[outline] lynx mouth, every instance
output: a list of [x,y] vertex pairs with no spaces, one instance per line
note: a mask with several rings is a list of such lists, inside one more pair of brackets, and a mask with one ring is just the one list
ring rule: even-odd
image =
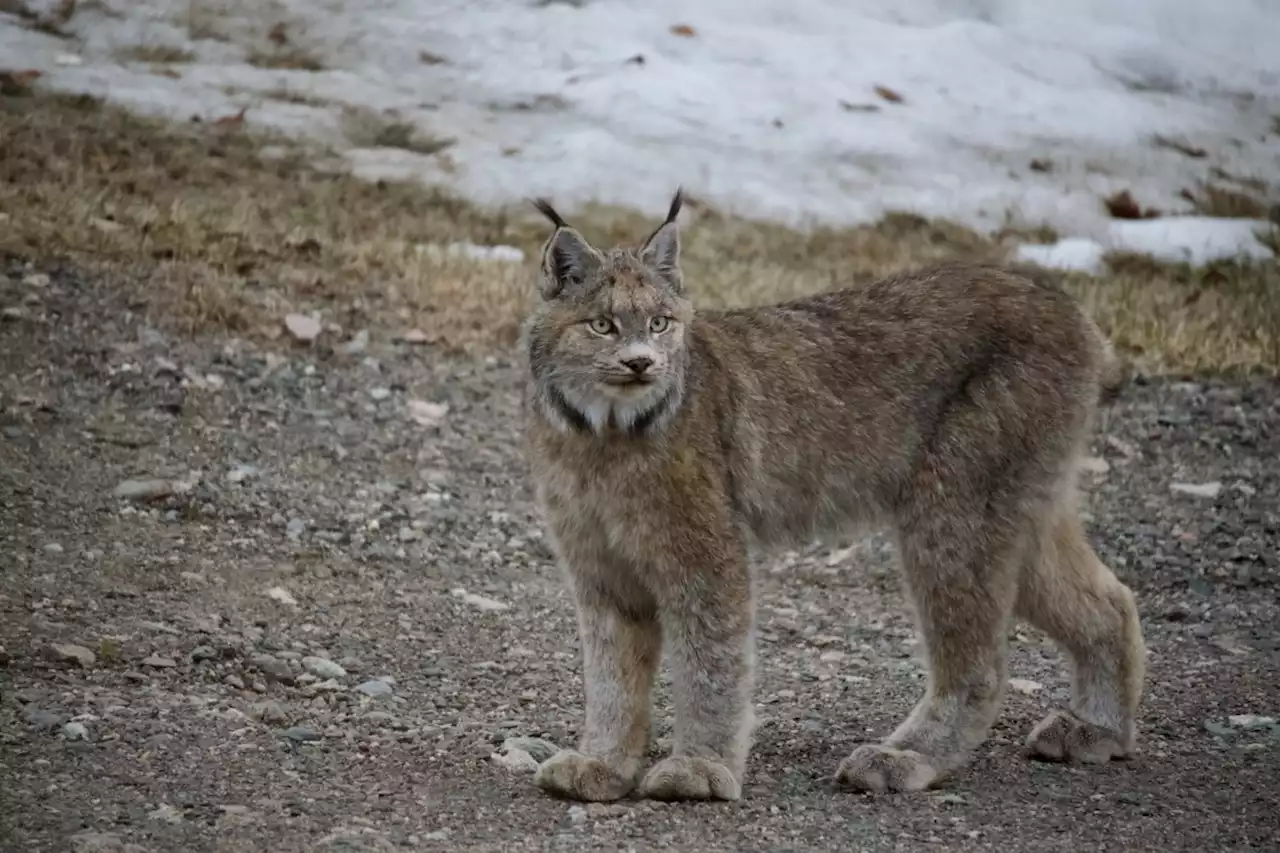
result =
[[605,385],[615,389],[629,389],[646,387],[652,385],[655,380],[651,377],[645,376],[627,375],[629,376],[611,376],[605,377],[603,381]]

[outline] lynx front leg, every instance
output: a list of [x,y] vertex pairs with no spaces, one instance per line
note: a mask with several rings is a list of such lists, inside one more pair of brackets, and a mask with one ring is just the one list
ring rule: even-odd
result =
[[739,800],[753,721],[751,698],[754,665],[752,600],[745,560],[734,560],[728,568],[721,564],[703,576],[690,578],[675,588],[662,606],[665,639],[672,671],[675,712],[675,740],[672,754],[652,767],[639,786],[642,796],[663,800]]
[[542,789],[564,797],[588,801],[610,801],[620,799],[632,791],[641,770],[650,735],[652,682],[660,658],[661,626],[652,612],[629,613],[579,594],[579,627],[584,656],[584,677],[586,708],[584,731],[577,750],[563,750],[540,765],[534,780]]

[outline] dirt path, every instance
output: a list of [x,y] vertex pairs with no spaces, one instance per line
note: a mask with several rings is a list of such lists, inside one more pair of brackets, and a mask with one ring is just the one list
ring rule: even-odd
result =
[[[1280,716],[1280,464],[1280,389],[1275,382],[1156,382],[1131,386],[1108,414],[1095,451],[1110,469],[1091,478],[1092,535],[1102,554],[1137,591],[1152,654],[1139,757],[1125,764],[1086,769],[1031,763],[1017,756],[1022,735],[1067,688],[1057,654],[1041,635],[1021,628],[1011,671],[1018,679],[992,737],[967,772],[936,793],[872,798],[833,791],[828,777],[856,742],[886,733],[907,711],[923,685],[888,553],[880,543],[804,551],[760,567],[761,725],[744,799],[733,805],[669,806],[638,802],[585,808],[549,799],[491,757],[509,736],[571,741],[582,710],[573,611],[540,536],[518,451],[517,375],[510,363],[444,364],[428,348],[374,341],[361,353],[281,347],[273,353],[225,340],[188,343],[144,327],[108,284],[54,269],[47,280],[0,261],[0,676],[0,851],[781,850],[1231,850],[1280,848],[1280,727],[1238,715]],[[123,480],[177,479],[176,494],[147,502],[113,495]],[[1171,483],[1222,483],[1216,497],[1174,492]],[[659,745],[669,737],[662,704]]]

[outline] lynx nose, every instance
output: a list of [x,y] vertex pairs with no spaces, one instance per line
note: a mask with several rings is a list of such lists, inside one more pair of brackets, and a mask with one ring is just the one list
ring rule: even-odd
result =
[[636,356],[634,357],[622,359],[621,363],[637,375],[643,375],[654,363],[653,359],[645,356]]

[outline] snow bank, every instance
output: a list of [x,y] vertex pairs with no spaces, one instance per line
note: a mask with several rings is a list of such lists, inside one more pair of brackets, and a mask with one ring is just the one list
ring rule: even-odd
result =
[[1014,258],[1052,268],[1098,274],[1105,269],[1104,256],[1108,251],[1148,255],[1163,261],[1201,265],[1224,258],[1263,262],[1274,257],[1273,252],[1258,237],[1277,227],[1264,220],[1234,219],[1187,216],[1156,219],[1112,221],[1102,241],[1085,238],[1069,238],[1047,245],[1023,245],[1018,247]]
[[[249,124],[320,140],[346,153],[358,174],[440,182],[481,203],[502,204],[545,193],[567,209],[588,199],[661,211],[676,184],[727,210],[794,223],[865,223],[892,209],[956,219],[988,231],[1009,224],[1050,225],[1060,232],[1104,243],[1116,239],[1100,198],[1127,187],[1143,205],[1174,213],[1191,209],[1178,193],[1218,169],[1246,178],[1280,175],[1280,49],[1280,13],[1273,0],[1061,0],[805,0],[365,0],[104,0],[71,19],[72,43],[33,32],[0,14],[0,66],[41,69],[53,88],[95,94],[146,112],[209,119],[247,109]],[[410,135],[451,145],[430,154],[379,144],[369,122],[404,122]],[[137,44],[189,50],[191,60],[162,68],[127,56]],[[258,67],[252,57],[286,54],[304,57],[319,71]],[[1190,222],[1161,231],[1161,239],[1183,236]],[[58,63],[70,49],[84,60],[79,66]],[[1136,240],[1158,242],[1152,225]]]

